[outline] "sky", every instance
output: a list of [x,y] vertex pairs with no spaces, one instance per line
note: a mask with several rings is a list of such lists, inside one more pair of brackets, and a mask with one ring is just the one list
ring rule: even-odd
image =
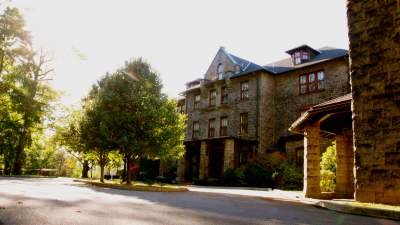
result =
[[121,67],[125,61],[138,57],[142,57],[151,64],[153,69],[159,73],[164,85],[163,92],[173,99],[185,88],[185,83],[203,76],[220,46],[224,46],[230,53],[262,65],[288,57],[284,52],[301,44],[307,44],[314,48],[329,46],[348,49],[348,36],[346,10],[346,0],[281,0],[277,1],[265,0],[197,0],[148,0],[144,1],[128,0],[34,0],[12,0],[11,4],[19,8],[24,16],[27,24],[26,29],[31,32],[35,47],[43,49],[51,60],[50,67],[54,68],[52,84],[56,89],[64,92],[61,102],[67,105],[79,103],[80,99],[87,94],[93,84],[107,72],[112,72]]

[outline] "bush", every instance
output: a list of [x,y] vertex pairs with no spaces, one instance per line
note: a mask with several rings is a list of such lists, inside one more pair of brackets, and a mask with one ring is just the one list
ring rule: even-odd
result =
[[321,175],[321,179],[320,181],[321,191],[324,192],[332,192],[334,191],[336,186],[335,181],[336,176],[334,175],[336,174],[329,170],[322,170],[320,171]]
[[333,192],[336,186],[336,146],[335,142],[333,142],[322,155],[321,160],[321,168],[320,172],[321,176],[320,184],[321,188],[321,191],[326,192]]
[[244,172],[246,184],[250,186],[261,187],[273,187],[272,176],[273,171],[271,169],[263,167],[260,164],[254,163],[247,165]]
[[244,168],[242,167],[234,169],[227,169],[223,175],[222,179],[222,183],[223,185],[232,186],[243,186],[245,182],[244,181],[245,176],[244,173]]
[[281,164],[281,165],[278,169],[278,170],[273,173],[272,178],[277,188],[285,190],[302,190],[303,186],[303,174],[297,170],[295,166],[286,162],[285,162]]

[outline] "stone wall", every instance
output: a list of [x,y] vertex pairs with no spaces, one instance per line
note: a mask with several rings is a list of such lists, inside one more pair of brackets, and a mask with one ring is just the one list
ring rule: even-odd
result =
[[220,48],[209,67],[206,72],[204,78],[210,80],[214,80],[218,79],[217,74],[218,66],[220,63],[224,65],[224,71],[228,74],[229,74],[235,71],[235,65],[227,56],[223,51],[226,51],[222,48]]
[[354,133],[356,189],[355,197],[357,201],[368,202],[376,202],[394,204],[400,204],[400,12],[400,0],[390,0],[384,1],[362,0],[348,0],[348,17],[351,61],[350,65],[353,102],[352,106],[353,112],[353,123]]
[[276,142],[275,125],[276,127],[275,119],[276,121],[276,105],[275,98],[276,92],[274,75],[266,73],[262,73],[259,77],[259,125],[260,123],[258,134],[259,132],[259,142],[258,153],[265,153],[269,150],[274,149],[274,145]]
[[[276,85],[276,121],[276,137],[279,138],[294,135],[287,130],[293,122],[301,115],[301,109],[307,106],[315,105],[334,98],[345,95],[350,92],[348,65],[348,60],[344,57],[310,66],[300,69],[282,74],[276,75],[275,79]],[[306,73],[317,71],[324,70],[325,76],[325,90],[316,93],[304,94],[299,94],[299,76]]]
[[[258,114],[257,110],[259,101],[257,92],[259,83],[258,78],[259,74],[251,74],[242,77],[217,81],[202,85],[201,89],[188,92],[186,98],[188,114],[186,137],[187,141],[192,140],[192,127],[193,121],[199,121],[200,129],[200,134],[199,139],[204,139],[208,138],[208,120],[215,117],[215,137],[219,137],[220,119],[222,117],[228,117],[228,136],[232,137],[255,140],[257,139],[258,133],[257,127],[259,121],[257,121]],[[244,135],[240,135],[240,113],[248,113],[248,134]],[[240,100],[240,83],[244,81],[249,81],[249,98],[246,100]],[[221,87],[226,85],[228,93],[228,103],[221,105]],[[209,108],[209,94],[210,90],[216,90],[217,94],[215,106]],[[200,109],[193,109],[194,95],[201,92]]]

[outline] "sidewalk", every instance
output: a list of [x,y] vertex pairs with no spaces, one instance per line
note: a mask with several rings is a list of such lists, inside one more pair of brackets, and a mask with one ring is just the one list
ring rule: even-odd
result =
[[304,198],[302,191],[293,191],[273,190],[265,188],[247,188],[225,187],[197,186],[192,185],[187,186],[189,191],[196,192],[209,193],[222,194],[246,196],[264,198],[273,200],[294,202],[311,205],[327,209],[345,213],[368,216],[396,220],[400,220],[400,207],[391,207],[389,206],[384,208],[380,207],[363,206],[363,205],[352,200],[346,199],[341,199],[325,200]]

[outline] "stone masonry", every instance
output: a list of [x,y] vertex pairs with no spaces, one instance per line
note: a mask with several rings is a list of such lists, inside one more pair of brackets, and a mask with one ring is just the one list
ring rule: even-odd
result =
[[365,202],[374,202],[392,204],[400,204],[400,0],[386,0],[382,1],[368,0],[348,0],[348,18],[350,45],[350,61],[353,120],[355,159],[355,200]]
[[[220,48],[206,72],[203,78],[187,83],[187,90],[182,93],[184,97],[178,103],[186,105],[179,109],[187,114],[187,125],[185,142],[187,154],[186,168],[187,174],[200,174],[190,179],[218,178],[229,168],[234,168],[242,165],[266,153],[279,150],[297,154],[297,160],[300,155],[299,150],[303,148],[302,136],[297,134],[293,135],[287,131],[292,122],[296,120],[306,108],[345,94],[350,91],[348,70],[347,51],[342,49],[324,48],[319,51],[312,50],[321,55],[314,60],[310,60],[301,65],[294,65],[290,57],[284,60],[285,65],[276,66],[260,66],[230,54],[224,48]],[[299,92],[299,79],[301,75],[315,73],[319,71],[324,71],[324,88],[301,94]],[[240,117],[243,113],[247,114],[247,132],[241,134],[240,127]],[[248,85],[248,98],[241,100],[241,85],[246,81]],[[221,118],[227,118],[227,131],[226,135],[220,135]],[[214,119],[214,135],[209,137],[209,120]],[[215,105],[210,105],[210,92],[215,90],[216,96]],[[221,103],[223,86],[228,96],[224,104]],[[199,172],[192,171],[197,166],[189,166],[197,163],[196,157],[200,158]],[[222,64],[225,72],[222,77],[216,73]],[[194,137],[193,133],[194,123],[199,124],[199,130]],[[200,95],[200,102],[194,108],[196,95]],[[285,70],[277,73],[277,68]],[[215,159],[222,156],[222,160]],[[294,155],[288,158],[294,159]],[[286,142],[290,149],[285,146]],[[214,165],[218,163],[223,165]]]
[[306,127],[304,134],[304,193],[305,197],[312,198],[319,198],[321,194],[320,181],[320,142],[319,144],[320,136],[320,126],[318,122]]
[[335,193],[338,198],[353,198],[354,192],[354,155],[352,143],[352,133],[351,129],[344,129],[340,134],[336,134],[336,163],[337,161],[336,170],[336,186]]

